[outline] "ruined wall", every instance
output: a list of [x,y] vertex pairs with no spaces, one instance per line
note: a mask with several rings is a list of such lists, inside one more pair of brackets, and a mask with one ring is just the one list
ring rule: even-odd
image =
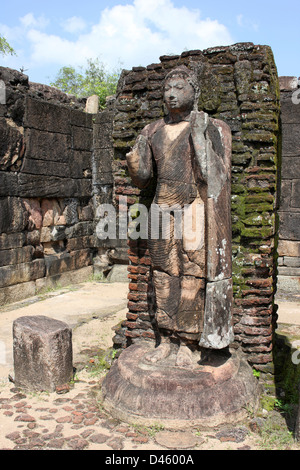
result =
[[[152,64],[147,67],[135,67],[130,71],[124,71],[121,77],[115,106],[114,129],[113,135],[115,148],[114,171],[115,188],[114,199],[116,205],[121,195],[127,195],[129,205],[139,201],[146,205],[152,200],[153,188],[141,191],[134,187],[128,175],[125,155],[133,144],[137,135],[146,124],[163,116],[162,83],[167,72],[176,65],[198,66],[200,83],[202,91],[199,102],[199,109],[203,109],[213,117],[222,119],[231,127],[233,142],[232,167],[232,219],[234,302],[235,343],[247,354],[249,362],[260,370],[272,370],[272,351],[273,331],[276,318],[276,309],[274,305],[276,251],[275,246],[276,222],[275,216],[278,154],[279,114],[279,88],[276,68],[271,49],[266,46],[257,46],[247,43],[227,47],[213,48],[203,51],[189,51],[177,56],[162,56],[158,64]],[[152,294],[149,288],[149,269],[150,263],[146,241],[129,241],[129,272],[130,284],[127,320],[114,339],[124,346],[143,338],[155,339],[150,317]]]
[[30,296],[63,280],[64,273],[73,273],[68,279],[69,283],[78,279],[77,270],[85,268],[91,273],[92,252],[94,245],[94,209],[92,201],[92,170],[93,116],[84,112],[84,103],[66,95],[52,88],[36,84],[29,84],[27,76],[15,71],[0,67],[0,79],[5,85],[5,102],[0,105],[0,305]]
[[282,150],[281,189],[279,216],[278,271],[278,294],[299,294],[300,290],[300,89],[297,77],[280,77],[281,99]]

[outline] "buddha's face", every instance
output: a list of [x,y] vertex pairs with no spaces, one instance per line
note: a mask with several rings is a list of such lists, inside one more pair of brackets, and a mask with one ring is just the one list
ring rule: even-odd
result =
[[190,111],[193,109],[195,97],[195,91],[193,87],[186,79],[177,76],[171,78],[166,82],[164,90],[164,100],[169,112],[177,112]]

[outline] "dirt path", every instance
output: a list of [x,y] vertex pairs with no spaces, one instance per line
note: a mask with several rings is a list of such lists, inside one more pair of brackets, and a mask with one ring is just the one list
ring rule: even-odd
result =
[[[130,426],[112,419],[101,407],[98,400],[102,377],[106,374],[107,359],[104,352],[112,347],[113,328],[121,321],[125,319],[128,287],[126,283],[113,284],[92,282],[48,294],[42,298],[35,298],[0,309],[0,341],[5,358],[0,365],[0,450],[67,450],[138,451],[143,450],[147,453],[169,450],[175,452],[205,450],[252,450],[272,448],[299,449],[289,434],[283,417],[278,413],[272,412],[257,420],[253,420],[250,414],[246,423],[204,432],[198,429],[191,429],[184,431],[165,430],[158,424],[149,428],[138,426]],[[12,323],[14,319],[24,315],[36,315],[45,315],[65,321],[73,328],[73,344],[74,364],[77,369],[73,383],[67,393],[31,393],[16,389],[13,383],[9,381],[8,375],[13,374],[12,353]],[[276,435],[268,429],[270,417],[278,423]]]

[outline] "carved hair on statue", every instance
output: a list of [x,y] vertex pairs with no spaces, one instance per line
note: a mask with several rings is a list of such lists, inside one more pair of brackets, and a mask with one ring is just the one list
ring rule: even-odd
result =
[[185,79],[194,89],[195,93],[194,108],[194,110],[197,110],[198,106],[198,101],[200,93],[200,89],[199,87],[196,73],[184,65],[181,65],[171,70],[166,76],[164,80],[164,87],[168,80],[169,80],[174,77],[177,77]]

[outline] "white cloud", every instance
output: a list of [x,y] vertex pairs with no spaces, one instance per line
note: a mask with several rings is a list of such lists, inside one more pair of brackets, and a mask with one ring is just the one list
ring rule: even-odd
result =
[[20,23],[26,28],[34,28],[43,29],[49,24],[49,20],[48,20],[43,16],[41,16],[37,18],[32,14],[34,13],[29,13],[25,15],[26,16],[20,18]]
[[[177,7],[169,0],[133,0],[131,4],[108,7],[99,12],[99,20],[87,30],[87,25],[83,19],[75,16],[67,19],[62,26],[61,31],[56,29],[55,34],[48,34],[44,29],[46,22],[45,18],[36,18],[30,13],[21,18],[22,41],[29,44],[30,57],[27,62],[31,71],[36,67],[54,65],[58,68],[64,65],[84,65],[87,58],[98,58],[112,68],[117,67],[120,61],[125,69],[138,65],[145,65],[159,61],[159,56],[172,53],[178,54],[187,49],[203,49],[219,45],[227,45],[234,42],[227,28],[216,19],[202,18],[200,10],[196,9],[192,10],[185,7]],[[65,30],[76,35],[65,37]]]
[[62,26],[64,30],[70,33],[77,33],[83,31],[86,27],[86,23],[83,19],[79,17],[74,16],[72,17],[67,19],[62,22]]

